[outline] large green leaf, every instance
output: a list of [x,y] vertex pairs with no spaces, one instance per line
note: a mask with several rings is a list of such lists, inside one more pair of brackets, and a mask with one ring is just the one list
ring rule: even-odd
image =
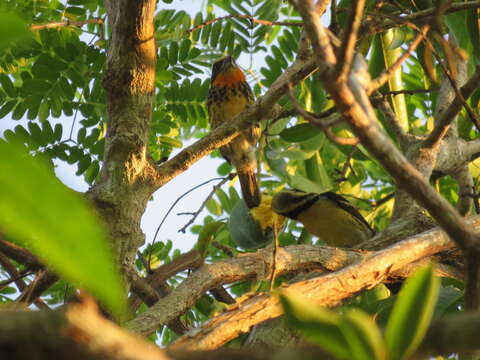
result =
[[4,12],[0,12],[0,52],[7,48],[13,44],[13,42],[25,39],[30,35],[25,24],[18,16],[12,13]]
[[319,345],[325,350],[340,359],[354,359],[353,355],[350,350],[348,342],[340,328],[341,320],[340,316],[334,312],[327,309],[314,306],[307,301],[295,296],[289,294],[287,295],[282,295],[280,299],[284,308],[286,321],[293,327],[299,330],[311,341]]
[[391,359],[405,359],[414,351],[424,336],[431,319],[437,299],[439,287],[439,279],[434,276],[432,267],[427,267],[417,271],[413,276],[406,281],[399,294],[388,322],[385,336]]
[[345,314],[341,319],[340,327],[350,348],[351,352],[353,356],[352,359],[361,360],[377,360],[386,359],[386,348],[380,330],[371,317],[362,311],[357,309],[352,309]]
[[116,315],[121,315],[125,307],[125,299],[120,278],[114,266],[113,256],[107,242],[105,233],[93,211],[83,199],[65,186],[54,176],[52,171],[41,160],[32,158],[20,147],[0,141],[0,224],[0,228],[11,239],[30,249],[57,273],[93,294]]

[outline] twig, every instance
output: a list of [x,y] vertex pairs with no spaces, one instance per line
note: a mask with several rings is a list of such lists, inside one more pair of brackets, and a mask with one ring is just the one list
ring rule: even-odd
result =
[[251,23],[255,23],[267,26],[272,26],[276,25],[285,26],[295,26],[300,27],[304,25],[300,22],[290,22],[276,21],[272,21],[257,19],[250,15],[233,14],[228,15],[212,19],[205,22],[187,30],[186,32],[189,33],[200,29],[213,23],[224,20],[234,18],[248,19]]
[[203,210],[205,207],[208,201],[212,198],[216,191],[220,188],[228,181],[233,179],[235,175],[230,175],[223,178],[220,179],[222,179],[218,184],[214,185],[211,191],[204,200],[201,205],[196,212],[192,213],[189,213],[193,215],[191,219],[180,229],[177,231],[180,232],[185,233],[187,228],[192,224]]
[[43,266],[40,262],[36,256],[26,249],[22,247],[3,239],[0,234],[0,251],[8,257],[24,265],[28,268],[32,270],[37,270],[35,269],[43,268]]
[[391,193],[385,196],[379,200],[375,202],[371,203],[370,203],[372,207],[378,207],[382,205],[395,197],[395,193]]
[[22,302],[28,305],[35,301],[39,297],[41,296],[43,292],[47,290],[51,286],[58,281],[59,277],[51,271],[47,269],[43,269],[36,273],[35,279],[30,283],[28,287],[24,289],[19,297],[15,301],[18,303]]
[[401,126],[394,111],[392,109],[389,103],[382,94],[378,94],[381,96],[371,96],[372,105],[374,106],[384,114],[387,124],[390,129],[395,135],[401,144],[407,137],[407,134]]
[[159,225],[156,230],[150,249],[148,256],[147,262],[147,266],[146,268],[149,273],[151,272],[151,259],[153,250],[153,246],[156,242],[156,239],[161,227],[173,209],[178,203],[180,200],[190,193],[199,188],[211,182],[219,180],[223,180],[225,178],[218,177],[217,178],[213,178],[199,184],[190,189],[178,197],[170,207],[165,215],[162,219]]
[[339,51],[336,68],[336,72],[338,77],[336,81],[345,82],[350,71],[353,58],[354,57],[356,40],[362,17],[365,5],[365,0],[358,0],[353,2],[353,8],[350,13],[349,19],[346,27],[343,32],[343,38],[342,45]]
[[274,221],[272,232],[273,230],[273,234],[274,240],[272,250],[272,260],[270,270],[270,291],[274,291],[273,290],[275,286],[275,281],[277,273],[277,256],[278,250],[280,246],[279,243],[277,227],[275,222]]
[[451,123],[459,112],[465,102],[465,98],[468,98],[478,86],[480,79],[480,66],[477,67],[475,72],[465,85],[458,89],[454,81],[452,87],[459,92],[455,91],[457,95],[448,108],[442,114],[435,127],[423,144],[427,147],[433,147],[437,145],[439,141],[441,141],[450,127]]
[[227,256],[231,258],[234,257],[234,253],[232,249],[229,247],[217,241],[212,241],[211,245],[224,252]]
[[215,300],[231,305],[236,303],[236,300],[221,286],[215,288],[210,290],[210,292],[215,299]]
[[[477,129],[480,132],[480,122],[477,117],[475,113],[468,103],[466,102],[465,97],[460,90],[457,85],[449,69],[445,65],[436,50],[431,41],[426,36],[425,38],[426,44],[432,52],[437,60],[445,75],[449,81],[452,87],[455,92],[458,99],[459,100],[469,116],[469,117]],[[419,31],[418,27],[414,24],[410,23],[406,23],[406,26],[410,27],[417,31]],[[472,94],[466,96],[467,98]]]
[[439,90],[439,88],[437,87],[431,87],[433,88],[425,89],[410,89],[391,91],[387,91],[381,94],[384,96],[384,97],[388,95],[396,96],[397,95],[402,94],[411,95],[425,93],[434,92]]
[[[17,270],[17,269],[10,261],[6,256],[0,253],[0,264],[4,269],[10,276],[10,279],[0,285],[0,288],[7,285],[12,282],[16,282],[15,283],[19,291],[23,291],[27,286],[23,278],[31,274],[30,272],[25,273],[21,275]],[[38,309],[50,310],[49,306],[41,299],[35,299],[34,302]]]
[[425,25],[417,36],[412,42],[409,46],[407,50],[397,59],[393,65],[384,71],[376,78],[372,80],[369,87],[368,92],[370,94],[381,87],[387,82],[394,72],[398,70],[405,60],[410,56],[420,43],[425,37],[428,32],[430,27],[429,25]]
[[71,26],[75,26],[80,27],[87,24],[93,23],[102,25],[104,24],[104,20],[100,18],[93,18],[95,19],[90,19],[82,21],[72,21],[68,20],[61,22],[55,22],[43,24],[33,25],[31,25],[29,29],[33,31],[55,28]]
[[342,182],[347,180],[346,175],[347,172],[349,168],[351,168],[353,173],[355,174],[354,170],[351,167],[351,160],[354,153],[356,149],[356,146],[353,146],[349,152],[346,160],[342,167],[342,168],[339,175],[340,175],[338,179],[336,179],[336,183],[339,184]]
[[341,145],[357,145],[359,141],[358,138],[345,138],[335,135],[329,125],[325,125],[325,123],[316,119],[308,112],[301,107],[296,100],[293,93],[293,89],[290,83],[289,85],[287,93],[292,104],[299,115],[303,117],[313,125],[320,127],[325,133],[327,137],[332,141]]

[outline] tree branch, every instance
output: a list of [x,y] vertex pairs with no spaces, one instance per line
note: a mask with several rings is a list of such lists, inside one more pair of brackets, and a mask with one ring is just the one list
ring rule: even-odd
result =
[[111,322],[100,316],[94,304],[89,303],[71,304],[63,311],[31,311],[21,312],[3,311],[0,326],[0,359],[46,359],[95,360],[166,360],[171,359],[164,351],[142,339],[127,332]]
[[[474,248],[478,241],[478,235],[470,230],[464,220],[452,206],[433,189],[423,176],[399,151],[391,141],[379,128],[375,114],[368,99],[366,90],[368,86],[365,74],[366,70],[364,62],[358,61],[358,71],[351,73],[348,83],[339,83],[329,77],[327,72],[320,73],[325,87],[331,95],[338,109],[348,120],[354,132],[360,139],[362,143],[379,161],[394,178],[399,186],[408,192],[410,196],[427,209],[435,220],[440,224],[462,249]],[[323,49],[320,45],[324,40],[318,35],[323,32],[316,27],[324,28],[309,11],[304,11],[306,5],[297,8],[304,19],[304,23],[314,25],[314,29],[307,28],[313,48]],[[315,52],[319,69],[323,66],[329,66],[329,62],[324,62],[325,54]],[[302,3],[311,4],[308,0]]]
[[[265,248],[253,253],[246,253],[234,258],[202,266],[167,296],[159,301],[152,307],[129,322],[127,326],[130,330],[146,335],[154,331],[161,325],[182,314],[195,304],[198,299],[207,291],[220,285],[255,278],[262,279],[269,275],[272,259],[272,252],[270,248]],[[277,249],[276,268],[279,275],[289,274],[316,269],[335,271],[347,266],[376,255],[355,250],[307,245],[296,245]],[[406,263],[410,263],[425,256],[435,253],[430,247],[437,247],[438,238],[447,239],[445,233],[437,228],[437,229],[413,237],[411,243],[421,248],[419,244],[425,248],[425,253],[420,252]],[[480,217],[473,217],[469,222],[469,226],[474,227],[480,226]],[[395,256],[402,258],[411,254],[400,254],[396,249],[391,261],[395,263]],[[445,248],[451,247],[452,243],[448,244]],[[450,276],[458,276],[455,272]],[[407,251],[407,246],[401,248]],[[443,247],[437,251],[445,249]],[[403,272],[401,276],[406,276]]]
[[81,27],[81,26],[92,23],[103,25],[104,24],[104,20],[99,18],[95,18],[93,19],[89,19],[82,21],[72,21],[68,20],[63,22],[55,22],[43,24],[31,25],[29,29],[33,31],[37,31],[39,30],[55,28],[71,26]]
[[267,26],[272,26],[276,25],[285,26],[293,26],[302,27],[303,25],[302,23],[298,22],[269,21],[267,20],[257,19],[250,15],[233,14],[228,15],[212,19],[204,22],[194,27],[187,30],[186,32],[189,33],[201,29],[206,26],[213,24],[213,23],[227,19],[235,18],[246,19],[250,20],[251,23],[255,23]]
[[393,74],[413,52],[424,38],[429,30],[429,25],[425,25],[406,51],[396,60],[394,64],[387,69],[382,72],[379,76],[371,81],[368,91],[368,93],[372,93],[376,90],[383,86],[389,79]]
[[[386,249],[366,255],[362,260],[336,272],[283,287],[282,292],[299,294],[314,304],[321,306],[337,306],[343,300],[361,291],[372,288],[400,270],[405,266],[422,258],[453,247],[454,244],[445,233],[439,230],[432,230],[413,237],[408,240],[400,242]],[[283,312],[278,297],[267,294],[259,294],[238,304],[236,308],[227,311],[214,318],[198,329],[177,340],[171,347],[192,350],[204,350],[217,348],[242,333],[249,331],[250,327],[266,320],[280,316]],[[480,217],[475,217],[472,221],[480,226]],[[287,249],[281,249],[283,253]]]
[[441,115],[437,122],[435,127],[424,142],[424,147],[435,147],[444,137],[450,127],[451,122],[455,119],[456,115],[460,112],[465,101],[465,99],[469,98],[473,92],[477,89],[480,78],[480,66],[477,66],[476,71],[464,86],[462,86],[459,92],[461,96],[457,95],[449,106]]
[[287,90],[288,83],[296,84],[311,74],[316,68],[314,60],[310,57],[305,59],[299,57],[272,85],[263,97],[258,98],[256,102],[245,111],[240,114],[231,122],[223,124],[198,141],[182,150],[179,154],[157,167],[151,172],[150,177],[153,190],[154,191],[188,169],[189,167],[212,151],[228,143],[238,135],[240,131],[263,119],[277,117],[278,108],[275,104]]
[[356,0],[353,4],[347,25],[343,32],[343,41],[338,53],[338,61],[336,67],[336,72],[338,77],[338,81],[345,81],[350,71],[355,52],[355,46],[357,39],[358,32],[363,14],[365,5],[365,0]]

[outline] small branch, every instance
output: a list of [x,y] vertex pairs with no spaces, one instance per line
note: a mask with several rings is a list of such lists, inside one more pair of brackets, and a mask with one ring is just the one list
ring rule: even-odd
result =
[[401,144],[404,143],[407,138],[407,134],[401,126],[394,111],[392,109],[388,101],[381,93],[380,96],[374,95],[376,96],[371,96],[372,105],[382,112],[384,116],[387,123],[386,125],[390,128],[389,130],[393,132]]
[[93,23],[97,24],[102,25],[104,24],[104,20],[100,18],[93,18],[95,19],[90,19],[82,21],[72,21],[68,20],[63,22],[55,22],[43,24],[33,25],[31,25],[29,29],[33,31],[63,27],[72,26],[81,27],[84,25]]
[[332,125],[327,125],[322,121],[320,121],[314,117],[308,112],[301,107],[296,100],[294,95],[292,86],[289,83],[289,89],[287,93],[291,102],[298,114],[304,118],[311,123],[311,124],[321,128],[330,140],[341,145],[350,145],[354,146],[358,144],[359,141],[358,138],[345,138],[335,135],[330,127]]
[[353,2],[353,8],[350,13],[349,19],[346,27],[343,32],[343,39],[341,48],[340,48],[336,67],[337,81],[341,82],[345,82],[350,71],[355,51],[355,46],[357,39],[358,29],[359,31],[365,5],[365,0],[358,0]]
[[218,287],[210,290],[210,292],[214,298],[218,301],[231,305],[236,303],[236,300],[221,286]]
[[383,72],[376,78],[372,80],[369,87],[368,92],[370,94],[381,87],[387,82],[394,72],[398,70],[406,59],[413,53],[420,43],[425,37],[428,32],[430,27],[429,25],[425,25],[417,36],[412,42],[408,48],[395,62],[391,67],[387,69]]
[[19,297],[15,301],[18,303],[24,303],[29,305],[37,299],[51,286],[59,280],[59,278],[56,274],[51,271],[46,269],[41,269],[36,275],[35,279],[30,283],[28,287],[24,289]]
[[[379,25],[376,16],[374,20],[368,21],[362,24],[362,33],[363,29],[370,35],[395,27],[401,26],[408,22],[417,22],[420,20],[425,21],[429,18],[434,17],[438,10],[437,6],[428,9],[419,11],[405,16],[393,16],[389,14],[371,14],[374,15],[379,15],[390,18]],[[480,0],[464,2],[455,2],[444,12],[447,14],[464,10],[480,8]]]
[[[233,179],[236,175],[230,175],[223,178],[222,179],[218,184],[214,185],[211,191],[204,200],[199,208],[196,212],[192,213],[192,218],[180,229],[177,231],[180,232],[185,233],[187,228],[193,223],[201,212],[202,212],[206,205],[208,201],[212,198],[216,191],[220,188],[228,181]],[[211,180],[207,181],[210,182]]]
[[12,243],[2,239],[0,234],[0,251],[8,257],[13,260],[24,265],[32,270],[37,270],[35,269],[43,268],[43,266],[40,262],[37,257],[32,254],[31,252],[24,248]]
[[439,90],[439,88],[435,87],[428,89],[409,89],[393,91],[388,91],[381,94],[382,95],[384,96],[391,95],[393,96],[402,94],[411,95],[425,93],[434,92]]
[[318,55],[317,57],[318,61],[317,64],[322,73],[331,71],[337,62],[330,37],[328,32],[321,24],[319,15],[316,8],[314,8],[312,2],[301,0],[298,1],[290,0],[300,13],[304,19],[304,28],[307,33],[315,33],[319,41],[311,43],[313,48],[313,52]]
[[211,245],[222,251],[229,257],[234,257],[234,254],[233,250],[229,247],[217,241],[212,241]]
[[[480,78],[480,66],[477,66],[476,71],[464,86],[460,88],[455,98],[446,110],[442,114],[435,127],[425,141],[424,146],[432,148],[436,146],[443,138],[446,134],[449,128],[451,123],[459,112],[465,102],[465,98],[469,98],[475,89],[477,89]],[[456,83],[454,88],[457,88]]]
[[[127,273],[127,276],[130,282],[132,291],[148,306],[153,306],[161,297],[159,293],[155,289],[150,286],[147,281],[139,276],[134,269],[130,269]],[[188,331],[188,327],[184,324],[180,318],[176,318],[165,325],[168,327],[178,335],[182,335]],[[131,310],[135,311],[138,306],[136,303],[136,297],[130,297],[129,301],[131,306]]]
[[[148,272],[151,272],[151,267],[150,267],[153,248],[153,246],[156,242],[156,239],[159,232],[162,226],[169,215],[173,209],[178,203],[181,199],[182,199],[187,195],[197,189],[213,181],[220,180],[224,181],[223,180],[226,178],[220,178],[216,178],[210,179],[199,184],[193,187],[178,197],[170,207],[167,212],[162,219],[155,232],[154,236],[148,256],[147,261],[147,266],[146,268]],[[195,216],[193,220],[196,218]]]
[[247,19],[251,21],[249,22],[268,26],[272,26],[276,25],[283,26],[291,26],[302,27],[303,25],[302,23],[298,22],[269,21],[267,20],[257,19],[252,16],[248,15],[236,14],[231,14],[229,15],[212,19],[205,22],[187,30],[186,32],[189,33],[203,28],[216,22],[228,19],[234,18]]
[[[10,261],[6,256],[0,253],[0,264],[3,268],[10,276],[10,282],[15,282],[16,285],[19,291],[22,291],[27,288],[27,285],[23,279],[26,275],[25,274],[21,275],[17,270],[17,269]],[[50,308],[46,305],[44,301],[36,298],[34,302],[38,309],[42,309],[46,310]]]
[[465,160],[468,161],[472,161],[476,159],[480,154],[480,139],[477,139],[466,142],[464,151],[465,155]]

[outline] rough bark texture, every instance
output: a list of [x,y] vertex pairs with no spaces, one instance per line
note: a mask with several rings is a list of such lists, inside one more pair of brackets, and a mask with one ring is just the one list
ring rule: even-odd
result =
[[144,236],[140,228],[140,220],[152,192],[146,174],[150,165],[147,156],[147,149],[150,127],[155,78],[156,50],[153,27],[153,19],[156,1],[152,0],[133,1],[129,0],[106,1],[107,14],[112,31],[107,54],[107,69],[103,83],[107,93],[108,126],[106,140],[104,164],[98,183],[90,190],[89,195],[104,220],[110,233],[113,247],[116,252],[118,264],[123,268],[133,265],[136,251],[144,241]]

